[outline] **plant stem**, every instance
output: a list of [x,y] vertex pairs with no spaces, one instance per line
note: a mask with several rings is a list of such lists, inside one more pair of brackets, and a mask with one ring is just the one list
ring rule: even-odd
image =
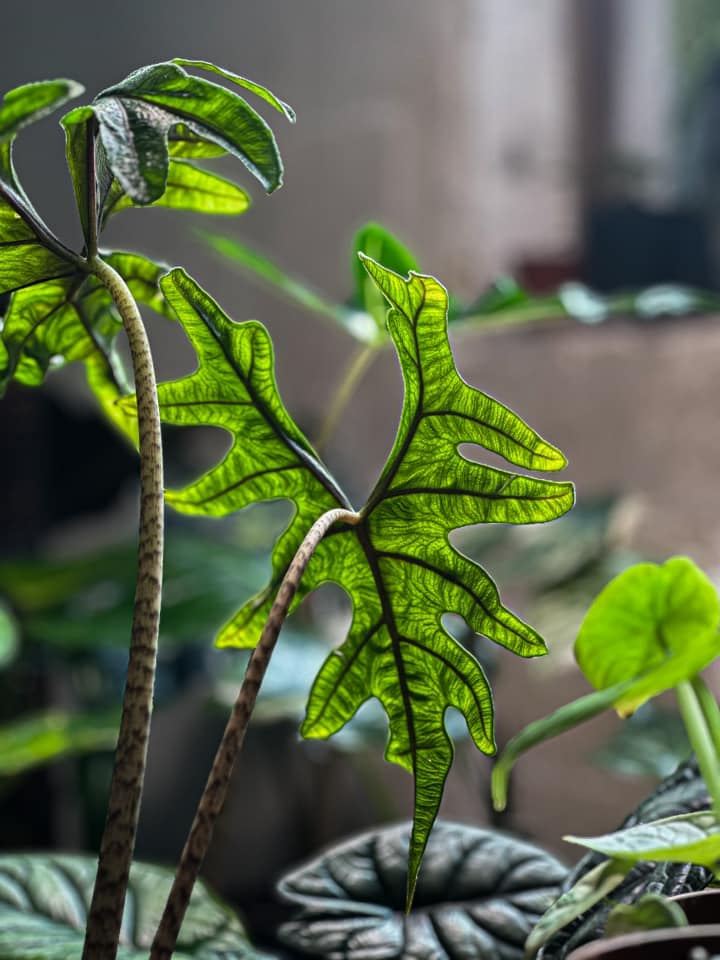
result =
[[324,420],[319,433],[314,443],[315,448],[321,452],[335,431],[344,411],[363,377],[378,352],[382,348],[382,344],[370,343],[358,349],[343,372],[337,388],[331,400],[329,410]]
[[283,579],[257,645],[252,652],[239,693],[226,727],[177,868],[174,881],[151,949],[150,960],[168,960],[172,955],[193,888],[210,844],[215,823],[224,803],[235,761],[242,746],[254,705],[280,631],[307,565],[324,535],[337,521],[355,525],[361,516],[347,510],[339,508],[326,512],[313,525],[297,551]]
[[680,709],[690,742],[698,761],[698,765],[711,798],[714,813],[720,816],[720,767],[714,744],[707,725],[701,703],[690,681],[683,681],[675,687]]
[[720,710],[713,694],[705,682],[699,675],[692,679],[691,683],[701,708],[708,729],[713,742],[716,755],[720,758]]
[[150,346],[138,308],[125,282],[114,269],[97,256],[88,261],[92,270],[109,291],[122,318],[131,352],[137,398],[140,462],[140,507],[137,574],[128,668],[106,821],[101,843],[96,880],[88,919],[82,960],[114,960],[117,950],[125,898],[133,853],[144,777],[152,707],[161,599],[163,551],[163,469],[159,409]]

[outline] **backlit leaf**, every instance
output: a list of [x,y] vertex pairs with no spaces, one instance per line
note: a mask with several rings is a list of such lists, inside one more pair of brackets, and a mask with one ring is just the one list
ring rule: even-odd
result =
[[720,653],[720,602],[715,587],[703,572],[686,557],[674,557],[662,564],[640,563],[626,570],[605,587],[589,609],[576,640],[575,653],[580,668],[593,686],[603,689],[628,680],[637,681],[614,703],[618,713],[625,717],[650,698],[697,674]]
[[610,912],[606,926],[606,936],[610,937],[638,931],[687,926],[688,920],[681,906],[669,898],[654,894],[646,894],[633,904],[619,904]]
[[[505,406],[467,385],[457,373],[447,337],[447,295],[435,279],[411,274],[407,280],[366,259],[367,269],[392,306],[387,323],[401,363],[406,396],[393,451],[355,526],[338,525],[321,544],[309,564],[297,600],[330,580],[344,588],[353,602],[353,620],[346,641],[327,658],[313,686],[302,732],[307,737],[327,738],[344,726],[367,699],[376,696],[388,713],[390,728],[386,757],[412,773],[416,780],[415,818],[411,845],[408,892],[412,895],[424,847],[436,815],[452,758],[452,744],[442,721],[448,706],[463,713],[475,744],[488,754],[494,751],[493,708],[489,685],[477,661],[441,624],[445,613],[459,614],[474,631],[525,657],[546,652],[541,636],[502,605],[496,587],[484,569],[450,545],[449,532],[459,527],[485,522],[532,523],[550,520],[565,513],[573,503],[573,485],[507,472],[466,459],[457,452],[461,443],[479,445],[526,469],[552,471],[564,468],[566,459]],[[186,513],[225,515],[255,501],[286,498],[295,502],[296,514],[275,547],[272,580],[267,589],[247,603],[219,634],[220,646],[254,647],[285,568],[311,524],[325,510],[349,504],[284,408],[275,388],[271,344],[263,327],[255,322],[234,324],[186,274],[177,269],[162,280],[162,288],[198,353],[199,367],[191,376],[159,386],[160,414],[167,423],[220,426],[232,435],[232,446],[222,462],[182,490],[167,492],[168,503]]]
[[[211,214],[237,215],[245,212],[250,205],[250,198],[244,190],[228,179],[197,167],[183,160],[170,159],[165,191],[151,206],[188,210]],[[138,206],[115,180],[103,208],[103,225],[110,216],[122,210]]]
[[136,203],[145,204],[158,200],[164,191],[168,173],[168,140],[172,130],[180,124],[203,141],[212,143],[241,160],[269,193],[282,183],[282,166],[273,134],[266,122],[236,93],[208,80],[188,75],[178,64],[167,62],[138,69],[120,83],[103,91],[92,104],[100,125],[100,137],[110,167],[123,189]]
[[597,837],[578,837],[570,835],[563,838],[567,841],[580,845],[608,856],[630,862],[650,861],[692,862],[716,871],[720,858],[720,822],[714,812],[700,811],[640,824],[621,831]]
[[173,63],[183,66],[195,68],[214,73],[251,92],[265,101],[285,116],[291,123],[296,121],[295,113],[289,105],[275,96],[269,89],[257,83],[206,61],[192,60],[181,58],[174,58]]
[[[4,960],[74,960],[81,957],[87,913],[96,872],[96,861],[91,857],[51,854],[0,856],[0,954]],[[248,942],[243,926],[232,910],[220,901],[202,884],[198,884],[193,893],[174,955],[177,960],[258,960],[266,956],[255,951]],[[132,865],[117,960],[146,960],[173,878],[172,872],[149,864],[137,863]]]
[[531,959],[543,945],[549,941],[554,934],[602,900],[620,885],[631,868],[631,864],[611,859],[600,864],[588,872],[550,906],[529,935],[525,945],[525,956]]

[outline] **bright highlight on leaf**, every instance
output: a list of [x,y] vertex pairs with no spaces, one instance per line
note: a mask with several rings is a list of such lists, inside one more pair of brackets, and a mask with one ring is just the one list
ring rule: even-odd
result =
[[[508,472],[465,459],[457,450],[464,443],[479,445],[526,469],[549,471],[563,469],[566,459],[505,406],[466,384],[457,373],[447,337],[447,294],[434,278],[411,274],[407,280],[366,258],[365,268],[391,306],[388,325],[405,380],[405,400],[394,447],[356,526],[337,525],[319,546],[301,583],[298,600],[327,581],[335,581],[347,592],[353,604],[353,619],[346,641],[326,659],[313,686],[302,731],[306,737],[327,738],[345,725],[368,698],[376,696],[389,716],[388,758],[413,774],[416,781],[414,824],[410,847],[408,898],[410,903],[427,838],[437,813],[454,751],[443,721],[448,706],[462,711],[477,747],[488,754],[495,750],[491,690],[479,664],[441,625],[445,613],[457,613],[477,632],[524,657],[546,652],[540,635],[503,606],[489,574],[450,544],[450,531],[481,522],[532,523],[555,519],[573,505],[573,485]],[[167,501],[182,512],[223,515],[260,500],[287,498],[296,503],[295,517],[274,548],[272,580],[267,589],[247,603],[220,632],[219,645],[254,647],[286,566],[313,521],[328,509],[350,505],[286,411],[275,388],[271,345],[265,329],[257,322],[233,323],[183,271],[175,270],[162,281],[162,289],[198,352],[199,366],[193,375],[159,386],[160,414],[167,423],[220,426],[232,434],[233,444],[223,461],[183,490],[168,492]]]

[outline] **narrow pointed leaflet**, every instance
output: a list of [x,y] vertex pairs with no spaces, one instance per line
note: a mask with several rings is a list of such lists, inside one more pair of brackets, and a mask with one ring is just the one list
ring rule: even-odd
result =
[[[415,777],[415,808],[409,860],[408,903],[412,897],[422,855],[440,803],[454,749],[443,722],[448,706],[462,711],[475,744],[485,753],[495,752],[491,690],[478,662],[441,624],[445,613],[459,614],[474,631],[525,657],[544,654],[546,646],[538,633],[503,606],[493,581],[477,563],[460,553],[448,540],[452,529],[481,522],[532,523],[553,520],[573,506],[573,485],[516,474],[471,461],[458,454],[460,444],[476,444],[527,470],[555,471],[565,467],[565,458],[506,407],[465,383],[457,372],[447,337],[447,293],[435,279],[411,273],[407,280],[364,257],[366,269],[391,306],[387,324],[404,373],[405,397],[395,445],[356,526],[338,524],[319,545],[302,580],[298,600],[329,580],[339,584],[350,597],[354,612],[347,639],[327,657],[313,685],[302,730],[305,737],[327,738],[344,726],[371,696],[381,701],[390,721],[386,758],[408,770]],[[185,513],[224,515],[257,501],[284,498],[294,501],[296,513],[274,549],[272,582],[266,590],[249,601],[219,633],[219,646],[254,647],[285,569],[311,523],[326,510],[350,505],[283,406],[275,385],[271,342],[264,328],[256,322],[234,323],[184,272],[175,270],[160,282],[197,352],[200,366],[191,376],[159,386],[161,415],[167,423],[220,426],[232,434],[233,443],[223,461],[184,489],[167,493],[168,504]]]

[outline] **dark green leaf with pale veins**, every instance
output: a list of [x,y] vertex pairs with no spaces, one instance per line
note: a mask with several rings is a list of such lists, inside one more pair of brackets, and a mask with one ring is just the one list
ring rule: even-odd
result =
[[[447,337],[447,294],[434,278],[411,274],[406,280],[366,258],[367,270],[392,306],[387,323],[399,357],[405,382],[405,398],[395,446],[356,526],[339,525],[323,541],[306,569],[298,599],[330,580],[343,587],[353,602],[353,620],[346,641],[327,658],[314,684],[302,730],[304,736],[327,738],[346,724],[369,697],[378,698],[389,716],[390,732],[386,757],[412,773],[416,780],[415,818],[411,845],[408,892],[411,898],[425,844],[437,813],[452,755],[452,744],[443,724],[448,706],[462,711],[474,742],[483,752],[494,752],[493,709],[490,688],[477,660],[442,627],[444,614],[457,613],[477,632],[524,657],[546,652],[541,636],[502,605],[495,584],[481,567],[450,545],[449,533],[456,528],[483,522],[534,523],[557,518],[573,505],[573,485],[515,474],[468,460],[457,452],[461,443],[477,444],[528,470],[561,470],[567,461],[509,409],[466,384],[457,373]],[[233,435],[233,445],[223,461],[185,489],[168,493],[168,503],[187,513],[224,515],[259,500],[286,498],[296,502],[296,515],[275,548],[271,586],[244,606],[220,634],[220,646],[254,646],[282,575],[312,521],[329,508],[349,505],[285,410],[275,388],[271,344],[263,327],[255,322],[234,324],[188,276],[177,269],[162,281],[163,290],[198,352],[200,367],[192,376],[159,386],[161,416],[168,423],[221,426]]]

